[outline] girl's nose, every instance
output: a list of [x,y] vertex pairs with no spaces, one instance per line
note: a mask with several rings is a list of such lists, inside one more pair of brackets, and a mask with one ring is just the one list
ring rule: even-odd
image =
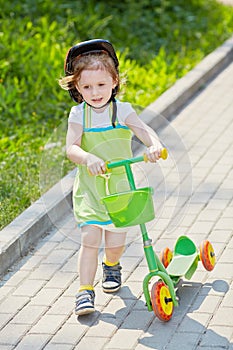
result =
[[92,92],[93,96],[98,95],[98,87],[93,87]]

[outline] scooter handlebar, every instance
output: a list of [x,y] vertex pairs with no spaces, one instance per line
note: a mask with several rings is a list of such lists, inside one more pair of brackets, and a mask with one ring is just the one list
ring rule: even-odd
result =
[[[143,161],[146,162],[148,162],[148,158],[146,154],[143,155],[138,157],[136,157],[127,159],[119,160],[121,161],[106,162],[106,167],[109,169],[115,168],[121,166],[126,166],[127,164],[131,164]],[[163,160],[167,159],[168,155],[168,152],[166,148],[163,148],[160,153],[160,158],[164,159]]]

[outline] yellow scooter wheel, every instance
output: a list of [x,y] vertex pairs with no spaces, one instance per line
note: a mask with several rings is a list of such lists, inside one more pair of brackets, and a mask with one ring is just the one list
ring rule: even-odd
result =
[[213,247],[211,243],[205,239],[200,246],[200,260],[201,260],[204,267],[207,271],[212,271],[214,268],[216,261],[216,259]]
[[173,257],[173,254],[171,250],[167,247],[160,253],[160,260],[163,264],[165,268],[167,268],[171,261]]
[[151,297],[152,307],[155,314],[160,320],[166,322],[170,320],[172,316],[173,312],[173,303],[169,289],[167,285],[162,281],[157,281],[153,286],[151,292]]

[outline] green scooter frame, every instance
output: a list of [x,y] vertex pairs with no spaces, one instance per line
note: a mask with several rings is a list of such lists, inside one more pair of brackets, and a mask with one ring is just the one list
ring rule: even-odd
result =
[[[171,250],[167,248],[162,252],[160,259],[155,252],[152,245],[152,240],[149,238],[145,223],[154,218],[154,210],[152,196],[153,190],[150,188],[136,188],[133,174],[131,167],[132,164],[143,161],[147,162],[146,155],[133,158],[110,162],[106,164],[109,171],[114,168],[124,166],[130,187],[130,191],[120,193],[116,193],[102,198],[102,201],[105,205],[109,215],[116,227],[125,227],[129,226],[140,225],[144,248],[145,255],[149,271],[143,281],[143,290],[148,311],[153,311],[160,320],[165,321],[169,321],[172,316],[173,310],[173,306],[178,306],[175,290],[175,286],[183,275],[189,280],[197,268],[198,261],[201,260],[204,266],[208,271],[212,270],[215,264],[215,257],[212,246],[208,241],[204,241],[200,249],[200,254],[194,244],[188,237],[184,236],[179,237],[176,243],[174,251],[174,257]],[[151,296],[149,290],[149,283],[153,277],[158,277],[159,281],[152,285]],[[161,152],[161,159],[167,159],[167,150],[164,149]]]

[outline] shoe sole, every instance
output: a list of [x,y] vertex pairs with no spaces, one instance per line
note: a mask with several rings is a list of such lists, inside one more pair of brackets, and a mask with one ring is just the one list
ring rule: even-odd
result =
[[103,292],[107,293],[111,293],[116,292],[122,287],[120,286],[115,288],[109,289],[105,289],[107,288],[102,287]]
[[94,308],[86,308],[88,309],[83,309],[76,311],[75,312],[76,315],[78,316],[87,315],[92,313],[96,311],[95,310]]

